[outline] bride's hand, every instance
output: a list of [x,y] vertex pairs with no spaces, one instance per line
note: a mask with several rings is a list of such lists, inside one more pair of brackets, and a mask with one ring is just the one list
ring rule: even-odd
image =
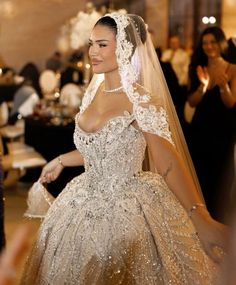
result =
[[216,263],[220,263],[225,256],[227,251],[227,246],[229,231],[228,227],[218,222],[212,218],[206,210],[202,209],[202,210],[198,209],[194,214],[192,218],[199,238],[206,252]]
[[58,177],[61,173],[63,169],[63,167],[60,163],[57,156],[57,158],[56,158],[52,160],[44,166],[42,172],[40,176],[40,181],[43,183],[49,183],[57,179]]

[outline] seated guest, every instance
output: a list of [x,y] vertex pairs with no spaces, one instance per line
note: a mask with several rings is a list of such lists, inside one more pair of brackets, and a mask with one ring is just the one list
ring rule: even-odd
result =
[[68,83],[83,84],[83,71],[81,67],[80,67],[78,63],[82,63],[83,59],[83,55],[82,52],[74,52],[70,57],[68,61],[69,62],[65,64],[66,66],[64,70],[61,74],[61,87]]
[[12,68],[8,67],[4,67],[3,69],[2,67],[2,74],[0,78],[0,82],[3,84],[9,85],[14,83],[14,80],[15,72]]
[[57,51],[55,52],[54,52],[52,56],[48,58],[46,62],[46,67],[45,65],[46,69],[47,69],[51,70],[55,72],[59,72],[61,70],[62,66],[62,62],[61,53]]
[[38,97],[37,92],[34,88],[33,89],[32,82],[29,80],[27,80],[16,92],[14,97],[13,106],[10,112],[9,121],[10,124],[14,124],[15,123],[20,112],[19,113],[19,109],[24,102],[31,96],[34,94]]
[[19,73],[20,76],[22,76],[27,80],[31,81],[31,83],[32,87],[36,90],[38,95],[41,97],[42,97],[42,94],[41,89],[39,83],[39,78],[40,74],[38,69],[36,65],[34,63],[30,62],[23,66],[23,67]]

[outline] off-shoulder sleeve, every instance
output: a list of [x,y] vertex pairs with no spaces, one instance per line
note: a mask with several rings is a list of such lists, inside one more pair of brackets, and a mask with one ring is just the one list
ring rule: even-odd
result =
[[149,105],[145,104],[145,106],[140,104],[134,104],[133,109],[135,119],[140,129],[145,132],[157,135],[167,140],[173,145],[175,145],[174,144],[169,126],[167,113],[163,107],[158,107],[158,108],[153,105],[149,104]]

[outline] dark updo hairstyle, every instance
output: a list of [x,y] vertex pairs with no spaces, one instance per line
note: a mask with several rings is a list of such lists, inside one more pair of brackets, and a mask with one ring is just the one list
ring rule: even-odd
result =
[[204,30],[203,31],[200,36],[200,38],[197,46],[192,56],[191,62],[189,68],[189,80],[190,78],[189,91],[190,93],[197,88],[200,83],[197,77],[196,70],[197,66],[207,66],[208,62],[208,58],[204,51],[202,46],[203,42],[203,38],[204,36],[209,34],[213,35],[216,41],[219,46],[221,55],[224,59],[227,51],[227,42],[226,37],[222,29],[218,27],[214,26],[215,27],[209,27]]
[[[135,51],[135,49],[139,43],[139,42],[144,44],[146,41],[147,36],[147,32],[145,24],[143,20],[140,16],[131,14],[127,15],[130,21],[130,24],[125,28],[127,40],[133,44]],[[116,36],[117,34],[117,25],[114,19],[109,16],[105,16],[101,18],[100,18],[95,25],[95,27],[98,25],[106,26],[107,27],[113,31]],[[138,33],[133,33],[135,29]],[[138,34],[138,38],[137,40],[136,36],[134,36]]]
[[111,31],[113,31],[116,36],[117,32],[117,25],[114,19],[108,16],[105,16],[101,18],[96,22],[95,27],[99,25],[108,27]]

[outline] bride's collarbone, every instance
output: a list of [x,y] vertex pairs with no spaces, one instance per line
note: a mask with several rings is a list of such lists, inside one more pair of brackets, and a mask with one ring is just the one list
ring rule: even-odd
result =
[[121,109],[115,108],[104,110],[100,110],[93,108],[93,110],[85,110],[85,112],[80,116],[79,123],[80,127],[84,130],[88,132],[95,132],[99,130],[104,127],[107,123],[115,118],[117,118],[123,116],[128,113],[130,114],[132,113],[128,110],[123,108]]
[[112,119],[113,117],[117,117],[125,115],[126,112],[130,113],[128,110],[124,109],[112,109],[114,110],[101,111],[103,112],[95,111],[89,111],[86,113],[81,115],[80,121],[83,121],[84,123],[88,122],[89,123],[99,124],[107,121]]
[[81,128],[90,132],[95,132],[100,129],[113,119],[117,117],[123,116],[128,113],[131,114],[132,112],[132,104],[129,100],[126,95],[124,96],[116,96],[111,99],[111,97],[104,97],[96,96],[93,101],[84,111],[80,116],[79,120],[79,124]]
[[95,101],[90,105],[86,111],[88,111],[87,113],[88,117],[97,118],[101,120],[101,121],[106,120],[104,121],[111,119],[112,117],[116,117],[123,114],[128,111],[130,114],[132,111],[132,104],[128,99],[128,98],[121,97],[114,100],[96,101]]

